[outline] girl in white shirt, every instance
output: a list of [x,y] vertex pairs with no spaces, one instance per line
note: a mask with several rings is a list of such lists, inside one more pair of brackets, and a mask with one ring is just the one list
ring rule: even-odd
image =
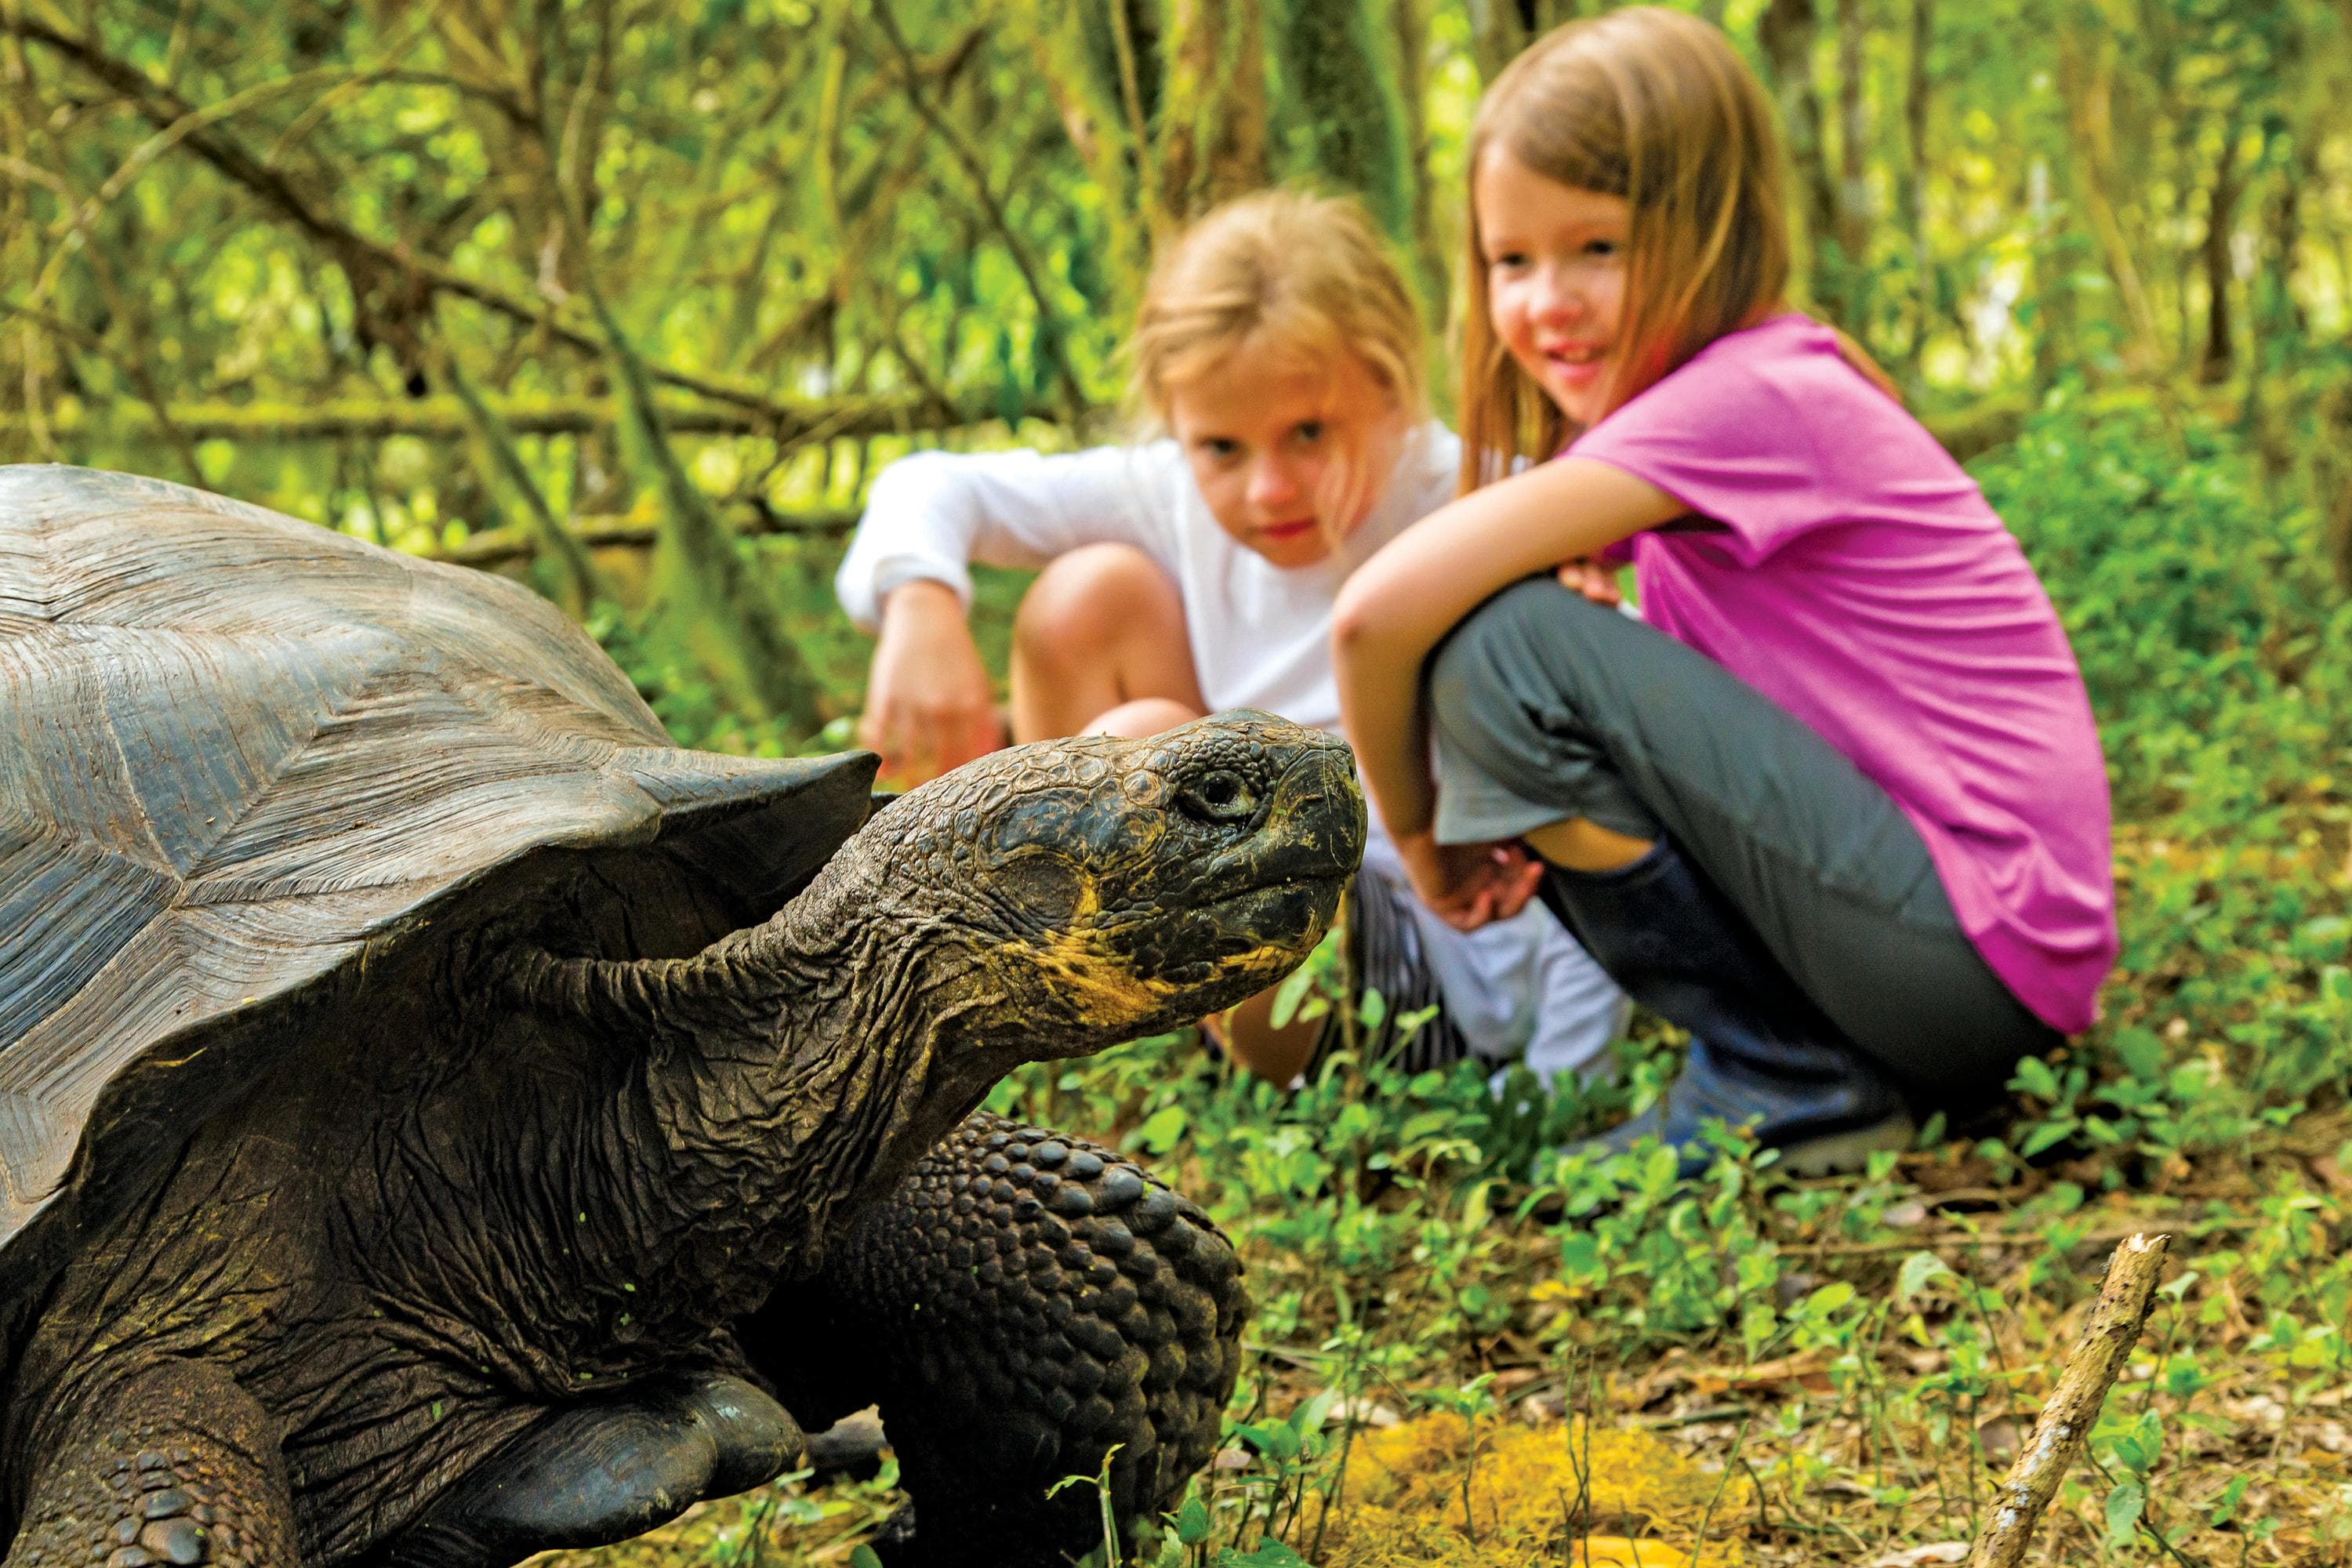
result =
[[[1155,265],[1129,346],[1134,399],[1169,432],[1161,440],[1062,456],[919,454],[878,475],[835,586],[853,621],[879,634],[860,736],[902,777],[944,772],[1003,742],[990,684],[967,626],[971,562],[1043,567],[1016,616],[1012,663],[1012,739],[1021,742],[1081,732],[1146,735],[1224,708],[1256,707],[1317,728],[1339,728],[1328,634],[1333,599],[1351,571],[1411,524],[1454,498],[1461,448],[1454,435],[1425,416],[1419,315],[1409,291],[1354,202],[1275,191],[1228,203],[1190,227]],[[1541,1078],[1592,1064],[1622,1023],[1622,996],[1569,935],[1538,906],[1467,934],[1452,929],[1412,899],[1391,846],[1375,826],[1353,905],[1359,972],[1400,1012],[1433,1001],[1442,1010],[1409,1044],[1416,1066],[1469,1053],[1494,1063],[1521,1057]],[[1223,1032],[1230,1051],[1254,1072],[1286,1083],[1307,1064],[1313,1028],[1273,1029],[1264,997],[1234,1011]]]

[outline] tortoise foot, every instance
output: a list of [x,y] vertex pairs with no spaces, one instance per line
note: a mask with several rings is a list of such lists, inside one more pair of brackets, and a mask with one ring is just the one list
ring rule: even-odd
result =
[[52,1455],[37,1471],[22,1525],[7,1552],[5,1568],[292,1568],[297,1561],[289,1499],[277,1439],[257,1404],[225,1372],[203,1363],[166,1362],[109,1383],[83,1400],[70,1423],[45,1440]]
[[512,1438],[441,1497],[373,1559],[383,1568],[502,1568],[544,1549],[603,1546],[630,1538],[675,1518],[695,1501],[746,1490],[784,1471],[803,1451],[801,1429],[772,1398],[735,1377],[708,1373],[666,1393],[556,1410]]

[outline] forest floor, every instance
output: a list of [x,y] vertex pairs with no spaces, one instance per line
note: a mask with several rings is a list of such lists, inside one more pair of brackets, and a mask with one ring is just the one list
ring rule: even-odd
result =
[[[2226,438],[2053,407],[2013,446],[1973,467],[2054,590],[2088,679],[2116,787],[2116,866],[2124,946],[2098,1027],[2050,1061],[2024,1063],[1999,1115],[1962,1130],[1930,1124],[1916,1149],[1834,1181],[1786,1181],[1749,1150],[1693,1184],[1635,1156],[1586,1168],[1543,1152],[1651,1096],[1674,1066],[1672,1032],[1638,1019],[1613,1082],[1547,1100],[1517,1085],[1497,1097],[1474,1068],[1406,1078],[1379,1061],[1396,1023],[1367,1002],[1360,1046],[1288,1094],[1228,1075],[1185,1032],[1015,1076],[991,1105],[1132,1151],[1206,1208],[1240,1249],[1257,1306],[1223,1451],[1141,1561],[1156,1568],[1565,1563],[1915,1564],[1958,1561],[2075,1338],[2116,1241],[2141,1230],[2173,1238],[2154,1314],[2028,1561],[2204,1565],[2352,1563],[2352,606],[2315,570],[2310,515],[2283,514]],[[566,1561],[761,1568],[871,1561],[858,1546],[897,1502],[888,1468],[871,1481],[788,1481],[693,1512],[643,1542]],[[697,742],[697,711],[635,647],[617,646],[675,731]],[[854,690],[862,647],[821,649],[830,678]],[[1332,1002],[1328,972],[1310,964],[1307,1005]],[[824,562],[785,563],[821,596]]]

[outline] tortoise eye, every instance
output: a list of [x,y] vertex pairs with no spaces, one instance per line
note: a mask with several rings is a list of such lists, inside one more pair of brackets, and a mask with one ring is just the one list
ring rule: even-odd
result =
[[1246,819],[1255,813],[1256,803],[1255,792],[1238,773],[1218,768],[1188,784],[1180,794],[1179,807],[1195,819],[1213,824],[1230,824]]

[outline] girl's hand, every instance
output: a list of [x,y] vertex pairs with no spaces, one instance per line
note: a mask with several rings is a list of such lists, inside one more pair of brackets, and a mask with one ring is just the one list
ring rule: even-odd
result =
[[1438,845],[1428,833],[1398,839],[1399,852],[1417,896],[1449,925],[1464,932],[1517,915],[1536,893],[1545,868],[1516,842],[1471,845]]
[[1555,576],[1562,586],[1601,605],[1614,607],[1621,604],[1622,596],[1614,569],[1588,559],[1569,561],[1556,569]]
[[998,748],[1003,742],[993,692],[955,591],[943,584],[918,579],[896,587],[885,601],[880,636],[870,669],[866,705],[857,731],[860,743],[881,753],[881,776],[905,785],[921,782]]

